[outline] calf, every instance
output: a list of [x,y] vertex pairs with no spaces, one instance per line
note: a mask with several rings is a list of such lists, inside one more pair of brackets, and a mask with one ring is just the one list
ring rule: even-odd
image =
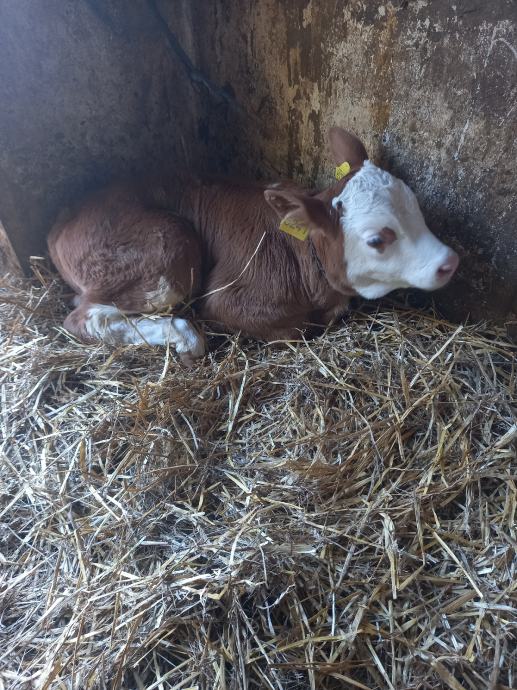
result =
[[239,331],[260,339],[294,339],[307,324],[326,325],[345,311],[353,294],[376,299],[399,287],[416,287],[431,291],[446,285],[458,266],[458,256],[428,230],[414,194],[404,183],[371,163],[360,140],[337,127],[328,136],[339,179],[330,187],[316,194],[289,182],[264,186],[172,178],[155,184],[119,186],[100,193],[56,223],[48,238],[50,256],[64,279],[76,291],[75,310],[65,319],[65,327],[80,338],[118,343],[172,344],[185,362],[204,355],[204,338],[189,322],[178,317],[149,315],[195,298],[201,318],[222,330]]

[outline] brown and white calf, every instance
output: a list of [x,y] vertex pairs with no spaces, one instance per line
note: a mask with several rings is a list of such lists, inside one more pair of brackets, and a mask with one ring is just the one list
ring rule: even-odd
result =
[[56,224],[48,237],[50,256],[64,279],[76,292],[75,308],[64,321],[66,329],[84,339],[121,343],[171,344],[185,361],[204,355],[205,339],[187,320],[172,316],[143,316],[197,297],[199,316],[222,330],[237,331],[265,340],[298,338],[301,329],[310,324],[326,325],[347,309],[351,295],[378,298],[397,288],[410,287],[432,290],[445,286],[457,268],[459,257],[428,230],[414,194],[403,182],[371,163],[360,140],[339,128],[333,128],[329,138],[334,161],[346,175],[322,193],[309,192],[292,183],[256,185],[171,179],[159,184],[127,185],[112,188],[95,196]]

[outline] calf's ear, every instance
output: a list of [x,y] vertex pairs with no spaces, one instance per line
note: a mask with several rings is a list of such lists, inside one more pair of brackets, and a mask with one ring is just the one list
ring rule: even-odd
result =
[[288,190],[269,189],[264,192],[265,199],[276,212],[280,219],[294,221],[301,225],[313,230],[317,229],[324,231],[333,226],[332,209],[319,199],[312,196],[293,192]]
[[328,137],[330,149],[334,163],[338,166],[347,161],[352,168],[361,166],[368,157],[365,147],[358,137],[340,127],[334,127],[330,129]]
[[328,282],[335,290],[347,295],[351,294],[350,287],[347,282],[344,258],[344,244],[343,233],[340,229],[339,217],[329,204],[324,203],[321,199],[308,195],[296,194],[287,190],[270,189],[265,191],[265,197],[267,201],[276,211],[281,221],[288,221],[295,225],[303,226],[310,231],[310,236]]
[[283,218],[288,214],[297,210],[300,206],[298,198],[293,194],[287,190],[273,189],[267,189],[264,193],[265,199],[268,203],[276,212],[279,218]]

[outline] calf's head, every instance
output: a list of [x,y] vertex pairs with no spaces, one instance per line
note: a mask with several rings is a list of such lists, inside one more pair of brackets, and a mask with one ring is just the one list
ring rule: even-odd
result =
[[344,237],[344,248],[347,265],[348,281],[359,294],[367,298],[378,298],[395,289],[411,287],[426,290],[435,290],[447,284],[456,270],[459,262],[457,254],[437,238],[427,227],[415,195],[404,182],[368,161],[363,145],[352,135],[339,128],[333,128],[330,133],[330,146],[334,161],[339,166],[346,160],[356,172],[336,190],[331,202],[333,207],[340,215],[340,222]]
[[447,284],[457,268],[459,261],[457,254],[439,240],[427,227],[414,193],[401,181],[369,161],[363,144],[353,135],[339,128],[333,128],[329,136],[332,155],[337,167],[348,161],[351,167],[351,174],[329,189],[315,196],[281,188],[270,189],[265,192],[266,199],[286,223],[305,227],[310,235],[331,284],[343,293],[352,290],[366,298],[379,298],[395,289],[411,287],[427,290],[435,290]]

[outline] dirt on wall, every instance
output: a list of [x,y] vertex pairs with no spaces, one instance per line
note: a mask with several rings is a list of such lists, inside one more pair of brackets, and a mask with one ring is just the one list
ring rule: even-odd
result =
[[228,0],[136,0],[130,4],[117,0],[73,0],[67,4],[52,0],[38,5],[27,0],[1,0],[0,40],[5,52],[0,68],[3,109],[0,113],[0,215],[20,254],[41,250],[50,222],[60,205],[90,185],[136,167],[155,166],[162,162],[255,177],[290,176],[308,183],[324,184],[332,178],[332,167],[325,145],[325,133],[334,123],[350,127],[364,139],[371,156],[407,181],[415,189],[432,230],[459,250],[463,258],[461,271],[450,288],[435,297],[445,313],[454,318],[493,318],[503,321],[517,308],[517,245],[514,228],[517,168],[517,4],[511,0],[492,1],[398,0],[391,2],[316,0],[264,0],[246,4]]

